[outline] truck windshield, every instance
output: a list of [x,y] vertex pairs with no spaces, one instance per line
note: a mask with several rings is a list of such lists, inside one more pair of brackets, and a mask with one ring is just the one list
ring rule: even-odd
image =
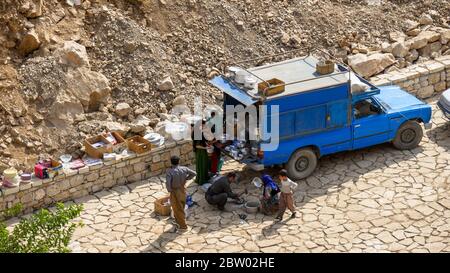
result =
[[376,103],[378,103],[381,107],[382,109],[383,107],[383,111],[387,111],[389,108],[389,106],[381,100],[375,97],[373,97],[374,101],[376,101]]

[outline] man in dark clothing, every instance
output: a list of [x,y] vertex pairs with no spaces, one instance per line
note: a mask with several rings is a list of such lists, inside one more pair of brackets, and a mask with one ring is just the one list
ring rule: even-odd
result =
[[185,185],[187,180],[189,180],[196,176],[196,172],[188,168],[183,166],[179,166],[179,157],[175,156],[171,156],[171,162],[172,166],[166,172],[166,187],[170,195],[170,201],[171,205],[174,215],[175,219],[175,223],[179,230],[183,231],[187,230],[187,227],[185,217],[186,192]]
[[213,178],[212,185],[210,186],[205,194],[205,198],[208,203],[212,205],[217,205],[219,210],[223,210],[228,198],[233,198],[231,199],[239,200],[239,194],[233,193],[231,189],[230,184],[236,181],[236,174],[232,172],[227,174],[226,176],[220,176]]

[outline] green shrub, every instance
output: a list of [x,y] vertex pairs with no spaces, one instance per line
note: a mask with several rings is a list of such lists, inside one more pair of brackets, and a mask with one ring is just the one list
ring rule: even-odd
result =
[[[72,236],[76,228],[82,226],[82,223],[73,223],[72,220],[78,217],[81,213],[82,209],[82,205],[72,205],[65,207],[63,203],[58,203],[54,212],[44,209],[41,210],[27,219],[23,219],[14,227],[12,232],[8,231],[5,224],[0,222],[0,253],[49,253],[53,252],[60,253],[70,252],[69,245]],[[15,207],[3,213],[5,217],[16,216],[21,209],[21,205],[19,208]]]

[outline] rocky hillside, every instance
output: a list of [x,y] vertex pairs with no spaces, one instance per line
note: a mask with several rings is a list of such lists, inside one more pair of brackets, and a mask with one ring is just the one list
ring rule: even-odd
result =
[[[352,1],[340,0],[268,0],[222,1],[198,0],[2,0],[0,7],[0,172],[10,164],[18,168],[30,168],[39,156],[71,153],[77,156],[82,155],[80,142],[86,137],[107,129],[119,129],[132,134],[155,130],[159,122],[171,117],[167,113],[174,104],[188,104],[201,97],[204,103],[218,103],[222,95],[208,85],[207,80],[232,62],[296,49],[290,56],[305,54],[317,48],[323,49],[348,63],[358,72],[367,77],[450,53],[449,48],[450,1],[446,0],[423,1],[381,0]],[[268,58],[254,65],[276,60]]]

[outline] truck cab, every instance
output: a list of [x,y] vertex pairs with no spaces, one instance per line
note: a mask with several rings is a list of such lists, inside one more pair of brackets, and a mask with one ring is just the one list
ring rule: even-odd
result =
[[[412,149],[418,146],[423,136],[421,123],[430,128],[431,107],[397,86],[376,87],[353,72],[343,64],[335,63],[327,74],[319,73],[319,65],[324,64],[312,55],[308,56],[246,69],[241,67],[256,84],[253,86],[236,80],[235,67],[233,73],[217,76],[209,82],[224,93],[224,111],[226,115],[226,105],[259,106],[266,106],[265,116],[278,119],[278,128],[271,129],[271,122],[260,126],[265,128],[259,131],[271,133],[273,129],[278,131],[276,140],[278,144],[276,150],[263,150],[261,145],[269,140],[261,133],[257,153],[250,153],[239,160],[257,171],[275,165],[284,165],[291,179],[298,180],[310,176],[317,166],[319,158],[325,155],[368,147],[390,141],[396,149]],[[272,113],[273,106],[277,106],[278,112]],[[279,92],[267,92],[271,87]],[[275,79],[277,84],[269,84]],[[264,90],[260,86],[267,86]]]

